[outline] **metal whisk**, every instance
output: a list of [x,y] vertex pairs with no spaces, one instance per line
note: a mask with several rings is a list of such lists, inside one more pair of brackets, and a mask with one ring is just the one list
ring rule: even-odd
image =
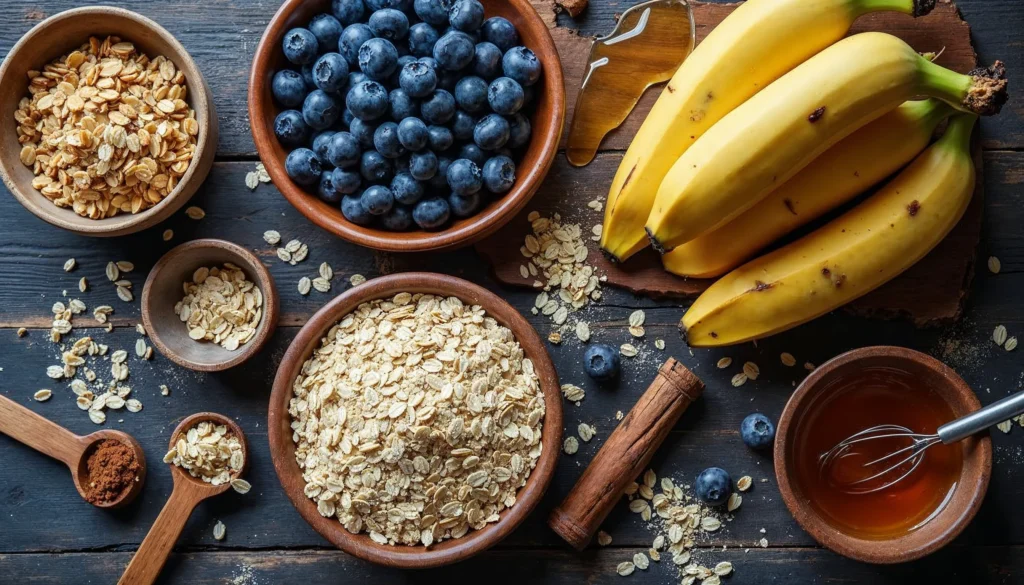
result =
[[911,475],[923,461],[927,449],[939,443],[951,444],[1024,413],[1024,390],[939,427],[935,434],[921,434],[899,425],[878,425],[851,435],[819,457],[819,472],[824,475],[841,458],[857,455],[856,446],[871,441],[885,440],[898,442],[903,441],[906,445],[862,465],[868,476],[835,486],[848,494],[865,494],[885,490]]

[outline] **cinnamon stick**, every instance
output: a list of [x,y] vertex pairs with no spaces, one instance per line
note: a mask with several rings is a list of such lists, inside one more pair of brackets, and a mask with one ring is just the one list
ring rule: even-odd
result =
[[585,548],[604,520],[622,496],[625,486],[640,475],[649,463],[653,455],[687,407],[702,394],[705,385],[698,377],[673,358],[669,358],[660,368],[654,381],[609,437],[566,498],[551,514],[548,525],[578,551]]

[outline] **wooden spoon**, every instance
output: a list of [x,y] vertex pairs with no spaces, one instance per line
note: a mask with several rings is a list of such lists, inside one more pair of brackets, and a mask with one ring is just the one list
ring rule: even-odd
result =
[[79,436],[7,398],[0,395],[0,432],[40,452],[66,464],[71,471],[75,487],[81,496],[88,501],[86,489],[89,483],[87,460],[95,445],[104,440],[114,440],[131,447],[139,464],[138,478],[130,488],[113,500],[104,502],[89,502],[100,508],[116,508],[126,505],[138,495],[144,483],[146,472],[146,463],[144,453],[138,442],[125,432],[113,430],[101,430],[85,436]]
[[[119,581],[117,585],[149,585],[155,582],[194,508],[203,500],[223,493],[231,488],[230,482],[215,486],[191,475],[188,471],[171,463],[170,465],[173,481],[173,490],[167,502]],[[240,441],[244,458],[242,469],[232,475],[232,480],[242,476],[248,468],[249,461],[247,443],[243,431],[233,420],[215,413],[204,412],[192,415],[183,420],[172,433],[169,448],[174,448],[179,437],[201,422],[207,421],[220,425],[225,425]]]

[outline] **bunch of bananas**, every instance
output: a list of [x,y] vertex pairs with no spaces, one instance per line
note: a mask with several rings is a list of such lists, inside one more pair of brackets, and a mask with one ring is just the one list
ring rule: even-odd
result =
[[[767,336],[801,324],[857,298],[900,274],[932,249],[960,219],[974,190],[974,167],[969,153],[971,131],[978,115],[996,114],[1007,98],[1002,63],[962,75],[937,65],[894,36],[873,31],[843,38],[858,15],[887,9],[920,16],[932,10],[935,0],[747,0],[707,36],[669,82],[623,158],[608,195],[601,246],[610,259],[624,261],[650,244],[661,254],[667,271],[685,277],[722,277],[697,300],[682,319],[681,328],[692,346],[728,345]],[[904,170],[874,195],[830,223],[769,254],[743,264],[777,239],[853,199],[905,166]],[[951,119],[942,138],[929,148],[934,129],[945,119]]]

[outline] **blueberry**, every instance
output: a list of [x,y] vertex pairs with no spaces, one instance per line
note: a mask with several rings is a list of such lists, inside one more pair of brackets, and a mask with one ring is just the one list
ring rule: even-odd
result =
[[272,82],[272,94],[276,102],[280,105],[286,108],[296,108],[302,104],[308,91],[302,75],[295,71],[286,69],[277,72],[274,76]]
[[509,141],[506,146],[515,149],[525,146],[529,143],[532,131],[529,119],[519,112],[509,118],[510,130],[510,136]]
[[409,3],[408,0],[364,0],[364,2],[371,11],[377,11],[390,8],[401,10],[406,10]]
[[500,195],[508,192],[514,184],[516,179],[516,165],[509,156],[499,155],[488,160],[483,167],[483,174],[484,184],[488,191]]
[[342,113],[341,122],[344,126],[346,128],[350,127],[351,123],[355,118],[354,114],[346,107]]
[[488,158],[488,155],[474,143],[469,143],[462,146],[459,151],[459,158],[470,160],[479,167],[483,166]]
[[439,70],[439,66],[436,60],[431,56],[426,56],[424,57],[419,57],[418,61],[434,69],[435,73]]
[[317,193],[317,195],[322,201],[336,205],[340,203],[343,195],[336,190],[333,181],[333,172],[323,172],[320,177]]
[[447,91],[438,89],[434,91],[421,105],[421,109],[422,119],[429,124],[438,125],[442,125],[448,122],[455,113],[456,105],[454,97]]
[[321,164],[313,151],[307,148],[298,148],[289,153],[285,162],[286,174],[296,183],[305,187],[315,186],[320,179],[322,171]]
[[618,377],[620,368],[620,359],[618,350],[606,344],[595,343],[588,346],[584,354],[584,364],[585,372],[593,379],[599,381],[609,381]]
[[462,31],[454,27],[450,26],[444,30],[442,35],[449,33],[458,33],[464,35],[472,42],[474,46],[482,41],[481,40],[478,32],[472,31]]
[[306,143],[310,134],[310,128],[305,122],[301,113],[295,110],[287,110],[282,112],[276,117],[274,127],[275,134],[281,144],[286,147],[294,147],[302,145]]
[[488,83],[481,78],[474,76],[463,77],[456,85],[454,95],[456,102],[460,108],[470,113],[479,113],[486,109],[488,105]]
[[499,77],[490,84],[487,94],[488,103],[493,111],[499,114],[506,115],[511,115],[517,113],[524,106],[525,96],[522,86],[514,80],[508,77]]
[[420,201],[415,207],[413,211],[413,218],[416,224],[423,229],[428,230],[437,229],[443,226],[448,220],[450,216],[450,210],[448,202],[444,199],[437,197]]
[[381,224],[384,229],[397,232],[406,231],[413,225],[413,219],[411,210],[407,206],[397,205],[381,218]]
[[694,489],[698,498],[704,502],[712,506],[718,506],[726,503],[733,490],[731,478],[725,470],[717,467],[712,467],[704,470],[698,475],[694,484]]
[[379,152],[372,150],[368,150],[363,153],[360,165],[360,173],[365,180],[370,183],[383,183],[390,182],[393,175],[393,170],[392,163]]
[[365,190],[360,197],[360,202],[364,209],[369,213],[376,216],[382,215],[390,211],[394,204],[394,196],[390,189],[381,185],[373,185]]
[[423,63],[417,61],[406,65],[402,69],[399,76],[399,83],[402,89],[411,96],[419,98],[425,97],[429,95],[436,89],[437,81],[437,76],[435,71],[429,66]]
[[317,39],[320,50],[329,50],[336,47],[341,34],[344,28],[337,18],[329,14],[320,14],[313,17],[308,24],[308,28]]
[[434,152],[428,150],[411,154],[409,165],[409,172],[416,180],[425,181],[431,179],[436,175],[438,168],[438,158]]
[[489,114],[480,120],[477,124],[474,130],[474,140],[477,146],[486,151],[493,151],[502,148],[508,141],[510,134],[510,127],[508,121],[498,114]]
[[336,168],[332,172],[332,179],[335,190],[342,194],[352,194],[356,192],[362,184],[362,180],[359,173]]
[[513,48],[506,52],[503,58],[503,71],[506,76],[512,78],[524,87],[533,85],[540,79],[542,66],[536,55],[530,49],[520,46]]
[[457,0],[451,8],[449,12],[449,23],[455,28],[467,32],[474,32],[481,28],[484,20],[484,6],[477,0]]
[[425,191],[424,186],[411,175],[403,172],[395,175],[391,182],[391,190],[397,202],[406,205],[412,205],[418,202],[423,196]]
[[391,41],[381,38],[376,38],[365,41],[358,51],[358,61],[361,71],[373,80],[380,81],[386,80],[397,68],[399,56],[396,48]]
[[461,110],[457,111],[451,124],[453,136],[457,141],[472,141],[477,119],[473,116]]
[[408,18],[403,12],[390,8],[385,8],[372,13],[368,21],[368,25],[377,37],[394,41],[403,38],[409,33],[410,25]]
[[324,168],[334,167],[329,158],[329,147],[336,132],[328,130],[319,133],[314,136],[312,143],[312,149],[317,156]]
[[415,0],[414,5],[414,10],[417,16],[425,22],[435,27],[442,26],[447,26],[449,22],[448,10],[451,5],[451,0]]
[[305,99],[302,110],[302,115],[304,120],[308,126],[316,130],[322,130],[327,128],[334,124],[339,118],[342,110],[337,101],[324,91],[318,89],[310,93]]
[[429,187],[438,192],[449,191],[450,189],[447,180],[447,172],[452,162],[450,158],[441,155],[438,159],[437,171],[434,176],[428,180]]
[[302,28],[295,28],[286,33],[283,40],[283,50],[286,57],[292,63],[299,65],[309,64],[316,60],[319,49],[317,38],[309,30]]
[[381,124],[376,130],[374,134],[374,146],[379,153],[387,158],[394,159],[403,155],[406,151],[399,140],[398,133],[398,124],[389,121]]
[[316,86],[320,89],[326,92],[339,92],[347,86],[348,80],[349,70],[347,61],[338,53],[331,52],[325,54],[318,59],[313,67],[313,75]]
[[374,32],[365,24],[358,23],[350,25],[344,29],[339,39],[338,46],[338,52],[345,57],[351,68],[355,68],[359,66],[359,51],[364,43],[374,38]]
[[418,117],[420,114],[420,105],[417,100],[408,95],[410,94],[399,88],[391,91],[389,95],[389,110],[390,116],[393,121],[398,122],[408,117]]
[[360,147],[364,149],[373,149],[373,136],[377,125],[355,118],[350,125],[349,131],[358,141]]
[[469,35],[456,31],[447,33],[438,40],[434,47],[433,56],[441,67],[446,70],[455,71],[461,70],[471,63],[475,54],[475,43]]
[[428,23],[422,22],[414,25],[409,29],[408,40],[408,46],[411,54],[417,57],[432,56],[434,46],[440,37],[440,33]]
[[344,25],[350,25],[359,22],[362,18],[364,14],[364,6],[362,0],[332,0],[332,11],[335,17]]
[[390,105],[388,93],[384,86],[374,81],[363,81],[352,88],[348,93],[346,104],[349,110],[360,120],[367,121],[374,120],[381,117],[387,113]]
[[483,186],[482,173],[478,165],[471,160],[462,158],[452,162],[447,171],[447,179],[452,191],[460,195],[466,196],[478,192]]
[[362,206],[360,197],[352,196],[344,196],[341,203],[341,210],[344,217],[349,221],[357,225],[364,226],[371,224],[373,220],[373,215],[369,214]]
[[481,35],[484,41],[494,44],[503,52],[510,50],[518,44],[519,40],[518,34],[514,25],[508,20],[502,17],[491,17],[484,21],[481,28]]
[[410,151],[419,151],[426,147],[429,140],[429,132],[426,124],[420,119],[413,117],[408,117],[399,122],[397,132],[399,141],[401,145]]
[[744,418],[740,427],[741,436],[744,443],[750,448],[759,450],[769,448],[774,444],[775,428],[771,420],[763,414],[759,413],[753,413]]
[[331,164],[337,168],[344,169],[352,167],[359,163],[361,156],[361,150],[359,141],[354,135],[349,132],[338,132],[332,136],[327,149],[327,157]]
[[480,209],[481,201],[479,193],[475,193],[465,196],[453,193],[448,196],[448,201],[451,213],[457,217],[464,218],[472,216]]
[[451,130],[442,126],[430,126],[428,129],[429,139],[429,146],[433,151],[440,152],[447,150],[454,144],[454,137]]
[[488,42],[482,42],[475,45],[474,58],[471,66],[475,74],[480,77],[486,79],[493,79],[501,75],[502,71],[502,51],[495,45]]

